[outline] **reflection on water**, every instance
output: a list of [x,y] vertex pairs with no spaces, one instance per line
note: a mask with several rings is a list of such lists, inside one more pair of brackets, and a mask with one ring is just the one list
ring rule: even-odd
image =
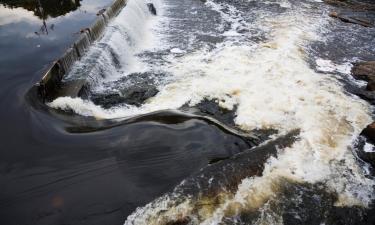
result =
[[[50,31],[54,31],[55,24],[48,24],[47,21],[48,18],[55,18],[73,11],[77,10],[81,5],[81,0],[30,0],[18,1],[4,0],[0,0],[0,4],[2,4],[5,8],[5,10],[12,9],[22,8],[33,13],[33,17],[35,16],[42,20],[41,25],[34,33],[39,36],[40,35],[48,35]],[[14,21],[7,19],[11,23]],[[2,17],[6,17],[9,15],[5,15]],[[1,17],[0,19],[6,19]]]
[[0,54],[0,71],[1,77],[12,77],[15,82],[14,76],[25,77],[30,84],[34,83],[39,80],[44,71],[50,63],[58,58],[76,39],[79,31],[83,28],[88,26],[95,20],[97,11],[106,7],[112,0],[55,0],[51,1],[39,0],[16,1],[0,0],[0,52],[7,52],[7,54]]
[[34,13],[34,15],[42,19],[47,19],[49,16],[54,18],[65,14],[71,11],[75,11],[81,6],[80,1],[82,0],[25,0],[21,1],[5,0],[0,0],[0,4],[2,4],[6,7],[11,8],[16,8],[21,7]]
[[[13,1],[0,0],[0,122],[1,126],[0,137],[0,205],[5,204],[5,200],[16,201],[15,195],[25,190],[29,190],[38,185],[49,183],[83,170],[74,166],[83,166],[82,162],[86,160],[89,165],[94,165],[96,161],[106,160],[109,152],[98,150],[98,145],[92,145],[86,148],[88,140],[84,141],[79,138],[73,141],[70,136],[48,128],[48,124],[61,126],[51,121],[47,122],[50,117],[44,113],[31,110],[25,99],[25,94],[34,83],[39,80],[47,66],[64,52],[76,39],[77,33],[81,28],[89,26],[96,19],[96,12],[107,6],[113,0],[83,0],[68,6],[60,6],[61,2],[69,2],[54,0],[40,0],[45,14],[45,18],[40,17],[36,12],[36,1],[17,0]],[[60,187],[71,186],[71,190],[58,193],[49,190],[44,193],[44,197],[20,200],[14,207],[0,207],[0,224],[43,224],[40,220],[45,219],[45,224],[54,224],[51,220],[58,221],[60,214],[47,221],[46,217],[53,214],[55,206],[57,211],[62,210],[56,206],[64,205],[69,213],[72,208],[77,215],[70,214],[69,222],[81,214],[71,206],[76,205],[85,213],[84,207],[93,196],[102,196],[102,204],[94,205],[96,200],[94,200],[91,212],[105,211],[104,207],[116,207],[120,204],[120,200],[113,203],[108,195],[100,195],[104,190],[110,179],[103,183],[101,187],[95,182],[102,178],[97,177],[77,186],[60,182]],[[120,191],[126,184],[121,185],[113,187],[116,191],[111,190],[112,199],[118,199]],[[42,26],[48,27],[48,35],[36,35],[35,32],[41,33]],[[111,178],[121,177],[121,173],[116,171],[112,174]],[[75,158],[78,154],[82,156],[80,163],[75,164]],[[59,144],[55,139],[68,138]],[[91,186],[90,191],[78,191],[83,189]],[[39,116],[48,120],[41,123]],[[39,193],[40,189],[36,188],[32,193]],[[105,143],[105,138],[99,134],[100,139]],[[52,203],[47,195],[54,196]],[[44,161],[51,163],[48,165],[42,165]],[[107,171],[102,170],[98,173],[106,174]],[[53,173],[43,175],[47,170]],[[118,220],[122,222],[124,218],[119,216]],[[79,192],[88,193],[84,197]],[[19,176],[19,172],[28,174]],[[91,160],[91,156],[98,158]],[[72,153],[73,159],[68,155]],[[48,207],[54,208],[49,211]],[[47,20],[45,25],[43,19]],[[68,171],[63,168],[72,169]],[[79,202],[84,203],[78,206]],[[104,151],[104,147],[99,147]]]

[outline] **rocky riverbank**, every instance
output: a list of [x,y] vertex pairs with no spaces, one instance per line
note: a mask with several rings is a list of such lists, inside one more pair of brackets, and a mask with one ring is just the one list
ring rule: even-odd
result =
[[[375,61],[370,61],[366,62],[362,62],[355,64],[352,70],[352,74],[354,78],[368,82],[363,91],[363,95],[364,99],[371,100],[372,105],[374,105],[375,87]],[[358,156],[364,161],[368,163],[375,168],[375,122],[369,125],[363,130],[361,134],[361,138],[364,138],[365,143],[362,143],[358,151]]]
[[[373,29],[375,22],[374,24],[375,1],[343,0],[325,0],[324,2],[334,7],[329,15],[329,16],[336,19],[339,24],[341,22],[348,23],[347,26],[362,26],[368,29]],[[350,74],[357,80],[368,82],[363,87],[354,94],[358,95],[361,98],[371,103],[371,105],[375,105],[375,61],[359,61],[354,63]],[[375,122],[371,123],[361,133],[360,137],[358,138],[357,151],[357,155],[359,158],[373,167],[375,167]],[[375,55],[373,57],[375,60]]]

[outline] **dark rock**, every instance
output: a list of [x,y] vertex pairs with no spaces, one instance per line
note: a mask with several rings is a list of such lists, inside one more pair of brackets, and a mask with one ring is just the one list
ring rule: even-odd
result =
[[375,213],[374,215],[375,210],[374,206],[371,206],[367,209],[362,208],[357,206],[352,206],[354,207],[333,207],[330,211],[326,220],[326,224],[329,225],[345,225],[349,224],[364,225],[373,225],[375,222]]
[[[375,151],[368,152],[364,147],[364,142],[357,152],[359,158],[360,158],[364,161],[370,164],[375,168]],[[373,122],[373,123],[369,125],[361,132],[361,136],[365,138],[367,142],[371,144],[375,144],[375,122]]]
[[[96,104],[101,106],[104,108],[110,108],[117,105],[121,104],[125,104],[139,106],[143,104],[146,100],[154,96],[158,93],[157,85],[156,81],[158,76],[165,76],[165,74],[161,74],[145,72],[146,73],[136,73],[130,74],[116,81],[113,81],[103,84],[104,89],[109,91],[103,92],[96,92],[91,90],[92,88],[88,87],[85,95],[79,97],[84,99],[88,99],[92,100]],[[111,54],[115,63],[117,55]]]
[[153,3],[149,3],[147,4],[149,11],[152,13],[150,14],[157,15],[157,12],[155,7]]
[[375,105],[375,92],[373,91],[369,91],[365,89],[361,89],[357,88],[359,89],[352,89],[351,92],[352,93],[356,95],[362,99],[368,101],[370,104]]
[[110,108],[117,105],[121,104],[125,104],[139,106],[143,104],[146,100],[156,95],[158,92],[157,88],[153,86],[147,85],[149,86],[136,86],[130,87],[117,93],[97,94],[92,94],[91,96],[91,100],[96,104],[100,105],[104,108]]
[[361,133],[361,135],[365,137],[368,141],[374,144],[375,144],[375,122],[371,124],[366,127]]
[[205,99],[198,104],[192,107],[191,107],[187,104],[181,107],[180,110],[185,111],[189,111],[199,115],[202,115],[211,117],[231,127],[235,127],[235,125],[234,120],[236,111],[236,107],[235,107],[231,110],[224,109],[220,107],[217,100],[211,100]]
[[371,11],[375,10],[375,6],[374,2],[370,1],[364,2],[366,1],[350,0],[324,0],[324,2],[333,6],[350,9],[352,10],[361,11]]
[[331,208],[333,204],[335,198],[334,194],[329,193],[324,190],[324,186],[319,187],[319,185],[301,184],[286,183],[282,185],[282,192],[276,201],[272,203],[274,208],[280,208],[284,224],[307,225],[320,224],[324,221],[327,214],[327,210]]
[[102,9],[98,11],[96,15],[98,16],[103,14],[106,10],[107,9]]
[[208,166],[192,176],[186,179],[184,183],[177,187],[178,192],[188,196],[196,196],[193,198],[198,198],[197,201],[204,196],[204,199],[212,198],[209,202],[214,200],[223,190],[235,192],[238,188],[238,184],[246,177],[259,176],[263,173],[265,162],[271,157],[277,157],[278,152],[290,146],[297,140],[298,140],[299,130],[294,130],[286,135],[277,138],[264,144],[242,152],[229,159],[223,160]]
[[[279,152],[290,146],[298,139],[299,131],[295,130],[285,135],[263,144],[263,145],[246,150],[230,158],[208,166],[195,173],[186,179],[171,192],[165,195],[171,200],[167,205],[167,210],[162,210],[158,212],[158,224],[174,225],[197,224],[203,222],[200,216],[212,211],[224,203],[225,199],[229,197],[233,197],[233,193],[237,191],[239,184],[247,177],[259,176],[263,173],[264,165],[270,157],[276,157]],[[169,208],[176,208],[188,198],[192,213],[191,215],[177,214],[175,218],[168,215]],[[232,215],[234,211],[230,211],[226,210],[225,214]],[[191,219],[192,215],[195,219]]]
[[356,63],[352,69],[352,75],[357,79],[358,79],[370,82],[371,81],[375,81],[375,61],[367,61],[369,62],[364,62]]
[[371,165],[374,169],[375,168],[375,151],[373,150],[374,152],[367,152],[363,150],[361,150],[357,152],[359,158],[364,161]]
[[210,165],[213,164],[217,163],[230,158],[231,157],[220,157],[218,158],[214,158],[210,160],[208,164]]
[[[234,121],[236,114],[237,106],[234,106],[232,110],[225,109],[219,106],[218,100],[215,99],[213,100],[204,99],[204,100],[192,107],[186,104],[179,109],[182,111],[186,111],[198,115],[206,116],[214,119],[222,123],[231,128],[235,129],[240,130],[236,125]],[[278,131],[273,129],[257,129],[252,131],[260,140],[264,141],[269,139],[273,135],[278,133]],[[374,97],[375,100],[375,94]]]
[[334,12],[332,12],[328,15],[331,17],[339,19],[344,22],[349,23],[357,24],[366,27],[371,27],[373,26],[372,22],[366,19],[358,17],[353,14],[347,15],[340,13]]
[[156,95],[158,92],[157,88],[154,86],[140,86],[136,87],[128,89],[122,91],[122,95],[127,98],[127,104],[136,105],[141,105],[146,100]]
[[366,62],[356,63],[353,68],[351,72],[353,77],[360,80],[367,81],[368,83],[365,90],[358,94],[360,97],[373,103],[375,98],[373,91],[375,91],[375,61],[368,61],[370,62]]
[[179,219],[175,221],[171,221],[166,223],[166,225],[188,225],[190,223],[191,219],[187,217],[186,217]]
[[366,89],[368,91],[375,91],[375,81],[371,81],[367,84]]
[[[337,200],[337,194],[333,192],[329,192],[323,183],[314,184],[302,183],[294,183],[290,181],[286,181],[280,185],[280,191],[275,198],[273,198],[268,201],[269,209],[263,213],[276,213],[281,216],[284,225],[316,225],[320,224],[333,225],[373,225],[375,221],[374,209],[372,205],[368,208],[356,206],[340,207],[334,205]],[[254,212],[248,211],[249,212],[242,213],[238,216],[241,222],[240,224],[253,224],[261,216],[259,211]]]

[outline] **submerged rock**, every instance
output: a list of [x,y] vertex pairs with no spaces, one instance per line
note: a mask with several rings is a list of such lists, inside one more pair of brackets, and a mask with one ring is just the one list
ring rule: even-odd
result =
[[[132,215],[130,215],[125,223],[126,225],[135,224],[162,224],[166,225],[185,224],[198,224],[206,218],[211,216],[217,208],[225,204],[226,200],[233,198],[235,193],[243,179],[251,177],[260,176],[263,172],[266,162],[272,157],[277,157],[278,152],[290,146],[298,139],[299,131],[295,130],[288,134],[275,139],[262,145],[245,151],[236,155],[230,159],[224,160],[208,166],[197,173],[186,179],[170,193],[151,203],[144,209],[140,208]],[[229,216],[234,216],[249,211],[245,208],[238,204],[233,203],[224,213]],[[161,203],[164,207],[158,207]],[[181,211],[175,211],[175,209],[181,209]],[[138,222],[133,221],[135,218]],[[186,202],[189,206],[185,206]]]
[[367,126],[361,133],[361,135],[365,137],[368,141],[375,144],[375,122],[373,122],[373,123]]
[[238,185],[246,178],[259,176],[263,173],[264,165],[270,157],[277,157],[277,152],[293,144],[298,136],[298,130],[289,134],[239,154],[231,158],[206,167],[177,186],[173,193],[151,203],[144,208],[140,208],[125,221],[125,225],[146,224],[175,225],[200,224],[208,218],[216,217],[215,212],[219,212],[223,214],[220,224],[257,224],[314,225],[318,224],[337,225],[355,224],[360,225],[373,225],[375,220],[373,204],[367,208],[356,206],[341,207],[335,205],[338,199],[337,193],[329,191],[323,182],[314,184],[296,182],[282,177],[274,187],[275,191],[260,208],[252,208],[252,199],[246,199],[240,203],[235,200],[235,194],[238,190]]
[[189,218],[183,218],[179,219],[175,221],[171,221],[165,224],[168,225],[187,225],[191,222]]
[[204,99],[203,101],[192,107],[187,104],[181,107],[182,112],[183,111],[190,111],[196,114],[201,115],[208,116],[213,118],[231,127],[235,127],[234,118],[235,120],[237,106],[236,108],[236,105],[232,110],[221,108],[217,100],[212,100]]
[[151,14],[156,15],[157,15],[157,12],[155,7],[154,4],[150,3],[148,3],[147,6],[149,10],[151,13]]
[[158,92],[157,88],[154,86],[149,85],[145,85],[143,86],[133,86],[116,93],[100,94],[92,94],[91,96],[91,100],[96,104],[102,106],[102,107],[107,109],[120,104],[125,104],[139,106],[143,104],[146,100],[156,95]]
[[[357,206],[347,207],[348,206],[343,207],[335,206],[335,202],[337,201],[337,193],[327,191],[324,184],[319,183],[315,184],[303,183],[294,183],[286,182],[282,184],[280,193],[274,198],[269,201],[270,207],[263,210],[267,213],[270,208],[282,218],[283,224],[288,225],[313,225],[317,224],[336,225],[347,225],[351,224],[362,225],[372,225],[374,221],[373,211],[373,207],[366,208]],[[272,214],[271,210],[268,214]]]
[[[192,113],[196,115],[200,115],[212,118],[222,123],[231,128],[241,131],[241,128],[236,125],[235,122],[237,106],[234,106],[233,109],[227,109],[220,107],[218,99],[211,100],[205,99],[197,104],[193,106],[189,106],[188,104],[183,105],[179,110]],[[259,140],[264,141],[268,140],[271,136],[278,133],[278,131],[274,129],[256,129],[252,131],[255,136],[259,138]],[[224,159],[214,159],[211,163],[215,163]]]
[[372,92],[373,91],[375,91],[375,82],[369,82],[366,87],[366,91],[367,90]]
[[344,22],[349,23],[357,24],[366,27],[372,27],[373,25],[374,24],[370,21],[364,18],[359,17],[354,14],[346,14],[334,12],[332,12],[328,15],[331,17],[339,19]]
[[352,73],[355,78],[367,81],[375,80],[375,61],[370,61],[366,62],[356,63],[352,69]]
[[158,92],[157,85],[155,81],[157,76],[161,76],[161,74],[157,74],[145,72],[146,73],[136,73],[130,74],[114,82],[104,83],[103,86],[108,91],[102,92],[97,92],[92,90],[92,88],[88,87],[85,89],[87,90],[81,97],[85,99],[89,99],[96,104],[101,106],[106,109],[117,106],[125,104],[129,105],[140,106],[148,99],[155,96]]
[[367,126],[361,133],[362,140],[360,138],[359,143],[357,147],[357,154],[360,159],[368,163],[375,169],[375,123],[374,121],[373,123]]
[[375,5],[373,1],[367,1],[369,2],[364,1],[350,0],[325,0],[325,3],[338,7],[340,12],[333,11],[328,15],[331,17],[336,18],[346,23],[357,24],[366,27],[373,27],[374,25],[373,17],[368,13],[375,10]]
[[97,13],[96,15],[99,16],[99,15],[103,15],[106,10],[107,9],[100,9]]
[[346,8],[359,11],[370,11],[375,10],[375,4],[372,3],[374,2],[368,1],[366,2],[362,1],[360,2],[356,0],[324,0],[325,3],[332,5],[337,7]]
[[260,176],[263,172],[266,161],[271,157],[277,157],[278,150],[281,150],[291,146],[297,139],[298,141],[299,130],[294,130],[288,134],[275,139],[255,148],[245,151],[229,159],[221,161],[205,168],[200,172],[189,178],[179,187],[180,193],[184,193],[188,195],[194,195],[198,193],[206,198],[210,196],[215,198],[224,190],[233,192],[237,190],[239,184],[244,178],[256,176]]
[[327,225],[345,225],[349,224],[364,225],[371,225],[375,224],[375,208],[373,204],[366,208],[362,208],[357,206],[349,207],[332,207],[330,211],[329,212],[327,219],[326,218]]
[[[231,128],[241,131],[241,128],[236,125],[235,122],[237,107],[238,106],[234,106],[233,109],[227,109],[220,107],[218,99],[211,100],[205,99],[194,106],[190,106],[186,104],[180,108],[180,110],[189,112],[198,115],[206,116],[214,119],[222,123]],[[256,129],[252,131],[261,141],[265,141],[269,139],[273,135],[278,133],[278,131],[274,129]],[[213,163],[223,160],[221,159],[216,159],[211,162]]]
[[356,79],[366,81],[368,82],[366,88],[367,89],[363,89],[353,90],[353,93],[357,95],[361,98],[369,102],[373,105],[375,104],[375,61],[370,61],[366,62],[362,62],[354,64],[354,65],[351,72],[352,76]]
[[[375,220],[374,215],[373,217],[374,208],[371,206],[367,208],[357,206],[347,207],[334,206],[337,199],[337,194],[326,190],[324,183],[311,184],[307,183],[295,183],[286,181],[281,184],[279,193],[268,201],[268,206],[264,207],[258,211],[254,212],[249,211],[241,214],[236,218],[230,218],[229,221],[241,221],[235,224],[273,224],[296,225],[315,225],[319,224],[334,225],[347,225],[351,224],[362,225],[373,225]],[[254,223],[260,221],[264,223]]]
[[368,101],[370,104],[375,105],[375,91],[370,91],[366,89],[362,89],[359,88],[351,90],[351,94],[352,93],[356,95],[364,100]]

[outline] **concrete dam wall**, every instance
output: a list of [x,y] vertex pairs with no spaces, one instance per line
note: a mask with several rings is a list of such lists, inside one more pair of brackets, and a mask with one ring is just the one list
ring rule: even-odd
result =
[[40,97],[43,101],[49,101],[59,96],[68,95],[74,97],[78,95],[85,82],[84,80],[77,80],[71,83],[64,84],[62,88],[62,80],[66,74],[68,74],[74,63],[82,58],[93,43],[101,38],[104,32],[106,26],[113,18],[117,16],[120,12],[127,4],[128,0],[116,0],[107,8],[99,12],[97,18],[88,28],[82,29],[79,37],[73,45],[65,51],[65,52],[58,60],[54,61],[37,85],[38,93]]

